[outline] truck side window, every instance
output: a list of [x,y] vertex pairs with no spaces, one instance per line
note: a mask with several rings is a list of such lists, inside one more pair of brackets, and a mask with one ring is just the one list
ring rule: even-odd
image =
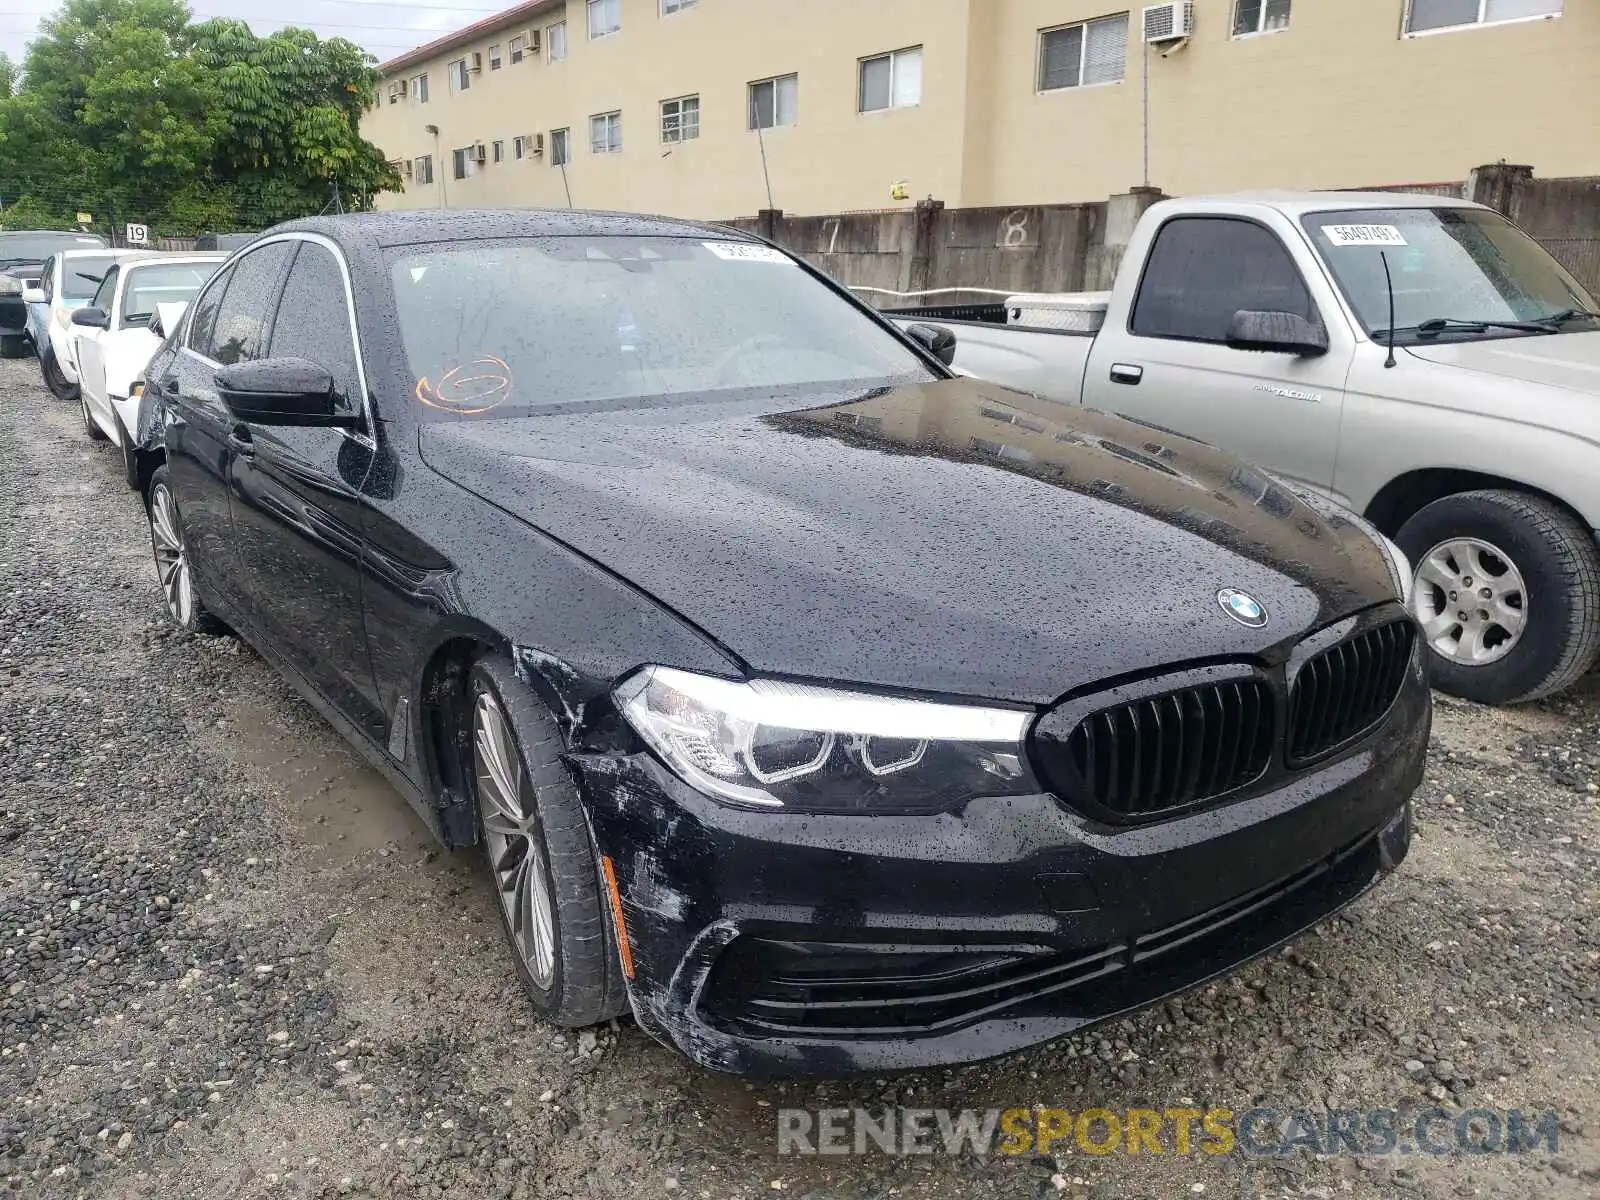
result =
[[1321,323],[1296,264],[1275,234],[1261,225],[1245,219],[1211,217],[1178,217],[1163,224],[1152,246],[1132,312],[1131,332],[1139,336],[1222,343],[1235,312],[1242,310],[1281,311],[1297,314],[1317,325]]

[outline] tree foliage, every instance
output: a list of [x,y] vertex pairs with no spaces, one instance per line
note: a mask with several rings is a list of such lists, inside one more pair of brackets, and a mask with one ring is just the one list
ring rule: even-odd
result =
[[309,30],[289,28],[260,38],[242,20],[216,19],[195,23],[182,0],[70,0],[42,24],[19,69],[0,55],[0,221],[10,227],[71,225],[79,212],[90,212],[98,226],[136,220],[170,233],[260,228],[279,220],[321,211],[337,199],[345,208],[369,208],[373,195],[400,186],[394,170],[359,132],[360,115],[376,100],[378,76],[370,56],[344,38],[320,39]]

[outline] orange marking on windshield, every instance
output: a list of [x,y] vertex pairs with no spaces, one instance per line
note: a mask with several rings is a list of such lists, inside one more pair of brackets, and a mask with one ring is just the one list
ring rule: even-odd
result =
[[[478,415],[492,411],[509,399],[512,388],[512,373],[508,363],[496,357],[486,356],[453,367],[440,376],[436,384],[424,376],[417,381],[415,392],[418,401],[429,407],[459,415]],[[463,373],[476,369],[478,373],[468,374]]]

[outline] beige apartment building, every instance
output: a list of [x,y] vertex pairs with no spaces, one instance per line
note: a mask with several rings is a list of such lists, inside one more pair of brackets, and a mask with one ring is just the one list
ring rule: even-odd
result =
[[1148,181],[1175,195],[1263,187],[1320,188],[1461,180],[1472,167],[1501,160],[1533,165],[1540,177],[1600,174],[1600,4],[1595,0],[1208,0],[1118,8],[1115,0],[533,0],[392,60],[362,131],[401,167],[405,191],[380,197],[379,208],[571,205],[714,218],[750,215],[770,206],[801,215],[894,207],[932,196],[953,207],[1093,201]]

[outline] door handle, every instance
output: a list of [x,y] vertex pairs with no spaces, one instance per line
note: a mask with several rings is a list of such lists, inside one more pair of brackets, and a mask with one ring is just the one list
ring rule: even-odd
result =
[[1111,365],[1109,374],[1111,382],[1126,385],[1137,385],[1142,381],[1143,369],[1140,365],[1121,363],[1115,363]]
[[232,428],[227,437],[228,446],[237,454],[242,457],[253,457],[255,453],[252,434],[246,426],[240,425]]

